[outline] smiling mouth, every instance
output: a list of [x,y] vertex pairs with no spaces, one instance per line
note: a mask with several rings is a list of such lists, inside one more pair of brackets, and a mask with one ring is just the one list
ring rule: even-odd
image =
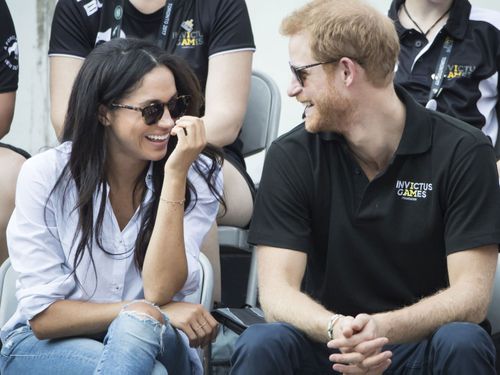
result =
[[307,117],[307,113],[305,112],[307,112],[309,108],[313,107],[314,106],[310,103],[309,102],[306,106],[305,104],[304,110],[302,115],[302,119],[305,119]]
[[162,142],[168,139],[169,138],[169,134],[164,134],[166,135],[146,135],[146,138],[151,141],[156,142]]

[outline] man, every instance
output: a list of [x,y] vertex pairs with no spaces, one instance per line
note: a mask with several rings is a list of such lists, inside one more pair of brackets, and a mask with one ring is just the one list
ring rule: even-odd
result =
[[494,374],[495,351],[489,335],[479,324],[485,319],[497,261],[500,226],[498,177],[492,143],[478,130],[460,121],[419,106],[403,89],[393,86],[393,73],[399,50],[397,34],[391,21],[372,8],[357,1],[314,0],[291,14],[282,23],[282,33],[289,37],[290,64],[294,75],[287,93],[304,105],[305,122],[277,140],[269,150],[259,190],[249,241],[257,245],[260,300],[268,321],[276,323],[251,326],[238,340],[233,358],[233,374],[289,374],[358,373],[379,374],[386,370],[392,373],[433,374]]
[[[401,45],[395,82],[402,85],[419,103],[462,120],[484,131],[496,146],[497,158],[500,158],[500,142],[498,142],[498,122],[500,113],[499,84],[498,75],[500,71],[500,12],[471,5],[470,0],[393,0],[390,7],[389,16],[395,23]],[[496,165],[500,169],[500,160]]]

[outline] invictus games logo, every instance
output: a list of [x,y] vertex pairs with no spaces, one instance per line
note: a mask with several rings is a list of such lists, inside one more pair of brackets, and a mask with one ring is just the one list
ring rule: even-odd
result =
[[19,57],[18,43],[15,35],[12,35],[6,40],[3,46],[3,48],[6,53],[6,57],[4,61],[4,64],[11,69],[15,71],[19,70],[18,69],[18,55]]
[[192,19],[184,21],[181,25],[182,31],[173,35],[177,40],[177,46],[184,48],[193,48],[204,44],[204,35],[198,30],[194,30],[194,23]]
[[424,199],[428,197],[430,191],[432,191],[432,183],[425,183],[409,181],[405,181],[397,180],[395,185],[396,191],[397,196],[401,197],[401,199],[405,200],[416,201],[419,199]]

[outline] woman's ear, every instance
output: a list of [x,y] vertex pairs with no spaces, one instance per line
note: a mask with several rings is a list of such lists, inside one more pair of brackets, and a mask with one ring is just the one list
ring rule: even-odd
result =
[[105,126],[109,126],[110,125],[110,121],[108,117],[109,115],[109,109],[105,106],[101,104],[100,106],[99,104],[98,114],[98,118],[99,122]]

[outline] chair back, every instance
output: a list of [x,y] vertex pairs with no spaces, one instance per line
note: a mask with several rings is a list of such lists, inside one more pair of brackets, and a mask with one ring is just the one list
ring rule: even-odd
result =
[[0,268],[0,327],[4,325],[11,316],[15,313],[17,306],[17,300],[15,294],[16,290],[16,286],[17,274],[13,269],[10,262],[10,259],[6,259]]
[[[242,155],[247,157],[268,149],[278,134],[281,105],[281,98],[278,86],[271,77],[261,71],[252,71],[250,94],[247,106],[247,110],[239,138],[243,143]],[[235,248],[252,253],[246,297],[245,300],[248,305],[256,306],[257,296],[257,272],[256,257],[251,246],[247,242],[248,230],[231,226],[218,226],[218,233],[219,245],[222,246]]]
[[253,70],[251,78],[251,85],[249,97],[247,105],[247,109],[239,138],[243,143],[242,153],[245,158],[268,148],[272,142],[276,137],[278,132],[281,104],[279,89],[271,77],[264,73]]
[[194,293],[186,297],[185,300],[187,302],[195,303],[203,305],[206,310],[211,311],[213,306],[214,273],[210,262],[206,256],[201,252],[199,256],[200,272],[200,282],[198,290]]

